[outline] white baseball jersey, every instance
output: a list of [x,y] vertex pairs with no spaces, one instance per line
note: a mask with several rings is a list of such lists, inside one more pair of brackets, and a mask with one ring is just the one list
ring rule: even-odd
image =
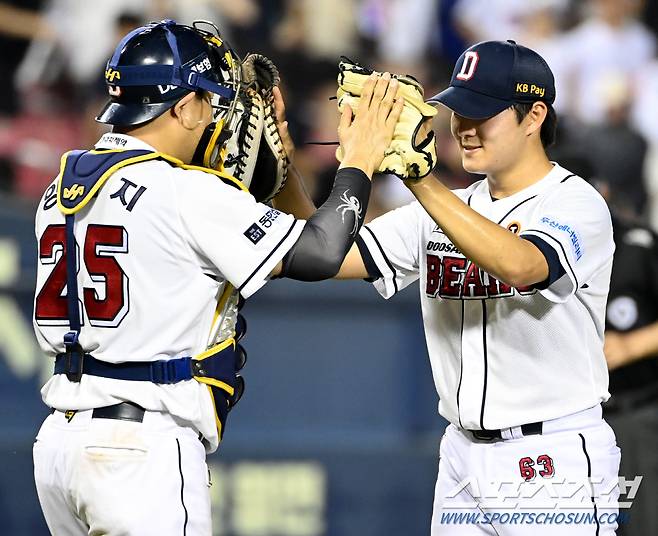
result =
[[479,269],[460,252],[419,204],[415,202],[377,218],[362,229],[360,235],[382,276],[373,285],[387,299],[414,281],[419,280],[426,340],[436,387],[440,398],[439,411],[449,422],[466,429],[500,429],[569,415],[607,400],[608,373],[603,352],[604,319],[614,248],[610,214],[605,202],[592,186],[556,164],[548,175],[533,185],[509,197],[497,200],[491,197],[487,181],[483,180],[455,193],[478,213],[537,244],[547,257],[553,273],[565,273],[546,288],[513,288]]
[[[78,288],[84,320],[79,343],[96,358],[109,363],[163,360],[196,355],[206,350],[218,296],[229,281],[246,299],[266,283],[269,274],[299,237],[305,223],[255,201],[251,195],[228,185],[212,174],[179,168],[159,159],[126,166],[113,174],[90,204],[76,214],[75,235],[79,250]],[[44,403],[58,409],[91,409],[129,400],[149,410],[168,412],[191,424],[207,438],[210,451],[215,449],[218,441],[212,402],[207,387],[193,379],[172,385],[84,376],[80,383],[69,382],[65,375],[54,375],[41,390]],[[61,262],[64,240],[64,217],[56,206],[56,182],[44,194],[36,213],[36,235],[39,249],[34,326],[41,347],[50,357],[64,351],[63,336],[69,330],[65,294],[65,262]],[[116,134],[105,134],[95,148],[156,150],[134,137]]]

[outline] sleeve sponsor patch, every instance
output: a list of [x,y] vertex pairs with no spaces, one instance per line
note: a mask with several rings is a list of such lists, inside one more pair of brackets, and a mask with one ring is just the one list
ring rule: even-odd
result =
[[556,218],[549,216],[544,216],[539,220],[542,224],[554,230],[560,231],[567,234],[568,236],[577,261],[583,256],[583,249],[579,235],[571,225],[559,222]]
[[253,244],[257,244],[265,235],[266,231],[261,228],[257,223],[254,223],[243,233]]
[[263,227],[267,229],[272,226],[274,221],[278,218],[281,213],[275,209],[271,209],[266,212],[264,216],[259,219],[258,223]]

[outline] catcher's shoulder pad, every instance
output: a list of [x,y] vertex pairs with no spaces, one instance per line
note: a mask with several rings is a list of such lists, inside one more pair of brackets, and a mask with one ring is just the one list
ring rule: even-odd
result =
[[152,151],[144,150],[74,150],[64,154],[61,159],[57,199],[59,210],[65,214],[74,214],[85,206],[102,187],[110,176],[119,169],[131,164],[159,158],[160,154]]

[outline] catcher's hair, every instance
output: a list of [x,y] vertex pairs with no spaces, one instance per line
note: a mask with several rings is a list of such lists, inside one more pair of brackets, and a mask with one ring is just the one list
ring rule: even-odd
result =
[[[557,115],[552,105],[548,103],[545,103],[547,107],[547,114],[541,126],[540,137],[544,150],[554,144],[556,138],[557,120]],[[533,103],[515,103],[512,107],[515,112],[517,119],[519,123],[526,117],[532,108]]]

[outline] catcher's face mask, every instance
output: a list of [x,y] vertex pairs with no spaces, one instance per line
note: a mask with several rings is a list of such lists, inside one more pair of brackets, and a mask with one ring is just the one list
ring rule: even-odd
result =
[[[216,26],[210,22],[198,21],[194,23],[194,28],[203,35],[208,44],[209,50],[209,57],[212,67],[212,72],[222,85],[229,87],[233,90],[230,96],[210,90],[211,96],[211,105],[213,109],[213,120],[204,130],[192,160],[192,164],[214,169],[218,169],[226,156],[225,145],[231,134],[231,126],[234,120],[236,104],[239,96],[241,76],[240,60],[226,43],[222,41]],[[200,29],[200,25],[208,25],[213,31],[207,31]]]

